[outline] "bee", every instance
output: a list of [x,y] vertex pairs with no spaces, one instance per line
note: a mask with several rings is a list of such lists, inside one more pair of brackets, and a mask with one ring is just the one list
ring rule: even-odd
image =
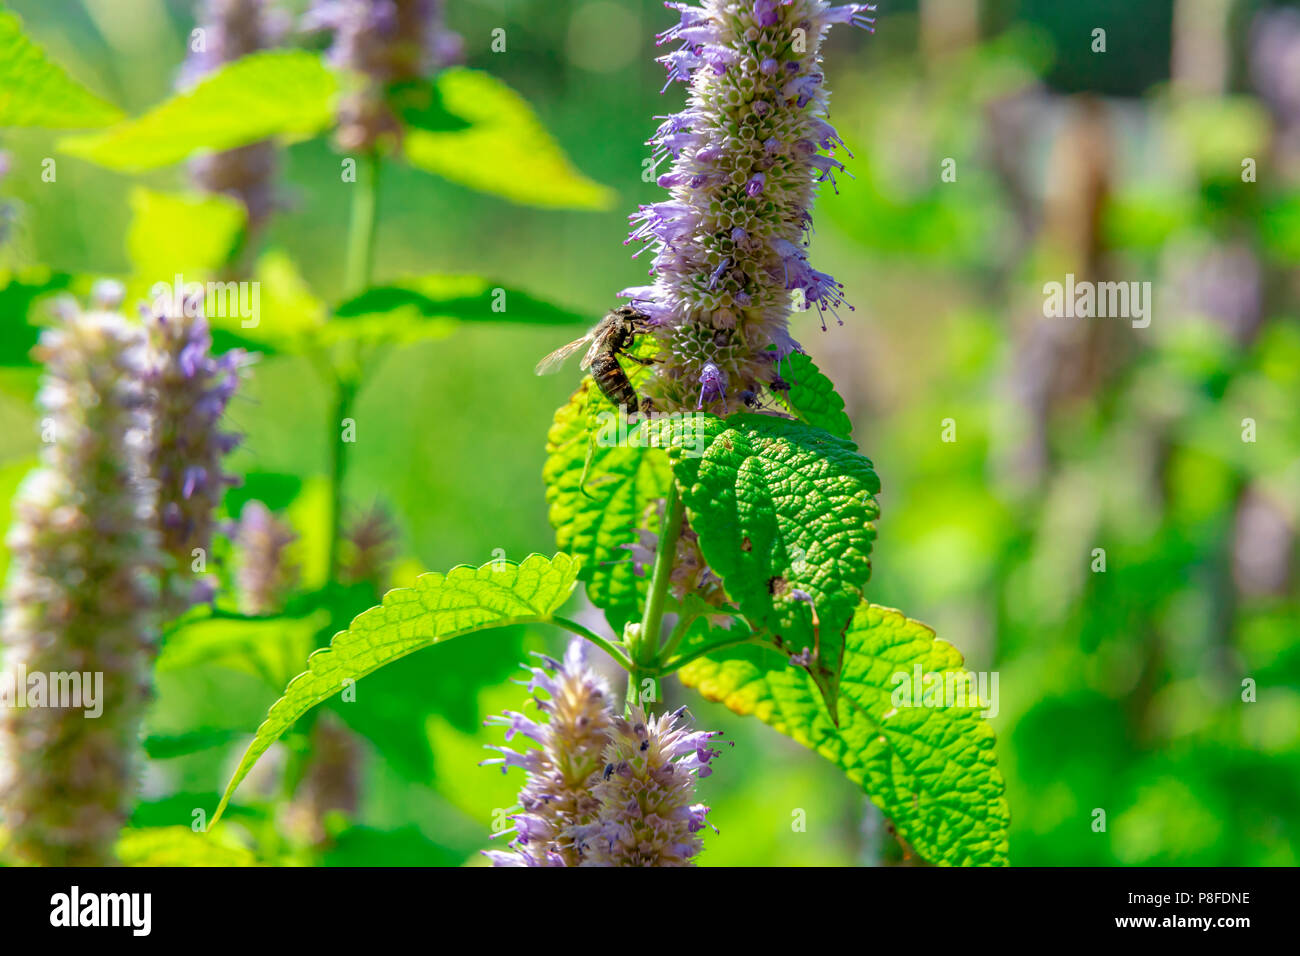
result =
[[630,306],[622,306],[607,313],[602,320],[584,336],[557,349],[542,359],[536,367],[536,374],[543,375],[558,371],[564,361],[583,347],[589,346],[580,366],[583,370],[590,368],[592,377],[600,391],[613,405],[626,407],[630,412],[639,408],[644,413],[649,413],[653,407],[649,398],[638,399],[636,392],[618,359],[620,355],[640,365],[649,366],[655,360],[631,355],[628,351],[637,336],[647,331],[650,317]]

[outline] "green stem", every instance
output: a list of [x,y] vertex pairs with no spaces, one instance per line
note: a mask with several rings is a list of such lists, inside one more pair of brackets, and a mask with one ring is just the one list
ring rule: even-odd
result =
[[661,527],[645,609],[639,630],[630,648],[633,666],[629,673],[627,700],[629,707],[639,702],[638,690],[642,679],[653,674],[660,652],[660,639],[666,600],[684,516],[684,505],[675,482],[670,483],[666,500],[664,521]]
[[[330,501],[328,575],[331,582],[338,579],[341,547],[343,491],[347,469],[347,444],[342,439],[342,421],[352,417],[352,410],[360,385],[360,356],[355,345],[349,355],[336,366],[333,385],[335,394],[332,419],[328,424],[330,435]],[[345,267],[345,295],[356,296],[371,285],[376,233],[380,162],[377,153],[371,152],[362,157],[359,163],[359,175],[353,195]]]
[[332,438],[330,460],[330,495],[328,580],[332,582],[338,579],[341,549],[343,490],[347,464],[346,442],[342,440],[342,421],[352,417],[351,412],[357,389],[356,383],[340,376],[335,383],[335,404],[330,428]]
[[652,674],[655,678],[666,676],[676,671],[695,660],[716,651],[749,643],[759,643],[753,634],[748,634],[744,637],[734,640],[720,642],[697,648],[678,657],[664,661]]
[[632,662],[619,646],[579,623],[566,618],[556,616],[551,619],[553,623],[565,629],[594,643],[612,657],[623,668],[630,671],[633,667]]
[[673,654],[684,638],[691,625],[698,619],[699,614],[689,614],[682,613],[658,656],[657,661],[665,661]]
[[355,185],[352,202],[345,272],[345,294],[351,296],[361,293],[370,285],[374,254],[380,162],[376,153],[367,153],[358,163],[358,181]]

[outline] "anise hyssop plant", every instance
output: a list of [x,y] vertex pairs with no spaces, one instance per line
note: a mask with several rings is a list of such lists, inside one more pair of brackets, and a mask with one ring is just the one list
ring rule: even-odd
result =
[[[873,27],[872,6],[808,0],[704,0],[703,4],[669,3],[680,19],[659,36],[669,80],[688,84],[686,108],[662,123],[650,141],[667,196],[639,207],[630,240],[651,243],[651,283],[623,291],[631,306],[587,338],[600,378],[585,378],[549,429],[544,481],[560,553],[422,575],[412,587],[392,590],[312,657],[269,713],[228,786],[217,815],[254,764],[300,717],[356,680],[416,650],[473,632],[514,624],[553,624],[578,636],[563,658],[530,668],[534,715],[513,711],[495,719],[511,744],[485,762],[524,774],[506,848],[488,852],[496,865],[690,865],[698,859],[711,823],[695,787],[710,772],[715,734],[692,728],[683,709],[664,712],[660,682],[674,674],[704,697],[758,718],[831,759],[890,817],[901,839],[925,861],[942,864],[1005,864],[1008,813],[989,729],[974,699],[959,707],[893,706],[891,675],[914,670],[966,679],[960,655],[924,625],[865,600],[880,483],[872,463],[856,449],[842,399],[789,332],[791,313],[816,308],[823,319],[846,306],[841,284],[808,262],[814,196],[844,166],[834,153],[844,145],[828,118],[829,98],[819,50],[835,24]],[[605,635],[560,614],[579,581],[611,627]],[[593,643],[628,673],[626,691],[616,695],[586,660]]]

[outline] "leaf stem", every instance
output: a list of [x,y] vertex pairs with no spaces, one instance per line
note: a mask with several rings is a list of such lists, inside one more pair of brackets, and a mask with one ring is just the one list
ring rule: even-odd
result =
[[699,617],[699,613],[691,614],[682,613],[679,618],[656,660],[663,661],[670,657],[681,643],[690,627]]
[[627,699],[629,707],[639,702],[639,686],[642,679],[653,674],[660,654],[660,640],[664,610],[684,515],[684,504],[674,480],[670,482],[666,498],[664,519],[661,527],[654,565],[642,621],[630,647],[633,666],[630,670]]
[[630,671],[634,668],[632,662],[619,646],[579,623],[566,618],[556,616],[551,618],[554,624],[563,628],[594,643],[612,657],[620,666]]
[[678,657],[665,661],[654,672],[652,676],[661,677],[671,674],[697,659],[719,650],[738,646],[749,643],[759,643],[754,634],[750,633],[741,638],[719,642],[696,648]]

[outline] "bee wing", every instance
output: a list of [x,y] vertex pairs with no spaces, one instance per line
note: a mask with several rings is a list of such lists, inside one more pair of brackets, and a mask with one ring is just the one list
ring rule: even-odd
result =
[[585,371],[589,368],[598,354],[599,354],[604,343],[603,341],[604,337],[600,335],[593,335],[590,347],[580,364],[580,368]]
[[557,372],[565,360],[575,353],[590,341],[592,335],[588,334],[565,345],[555,350],[543,358],[537,365],[535,369],[536,375],[545,375]]

